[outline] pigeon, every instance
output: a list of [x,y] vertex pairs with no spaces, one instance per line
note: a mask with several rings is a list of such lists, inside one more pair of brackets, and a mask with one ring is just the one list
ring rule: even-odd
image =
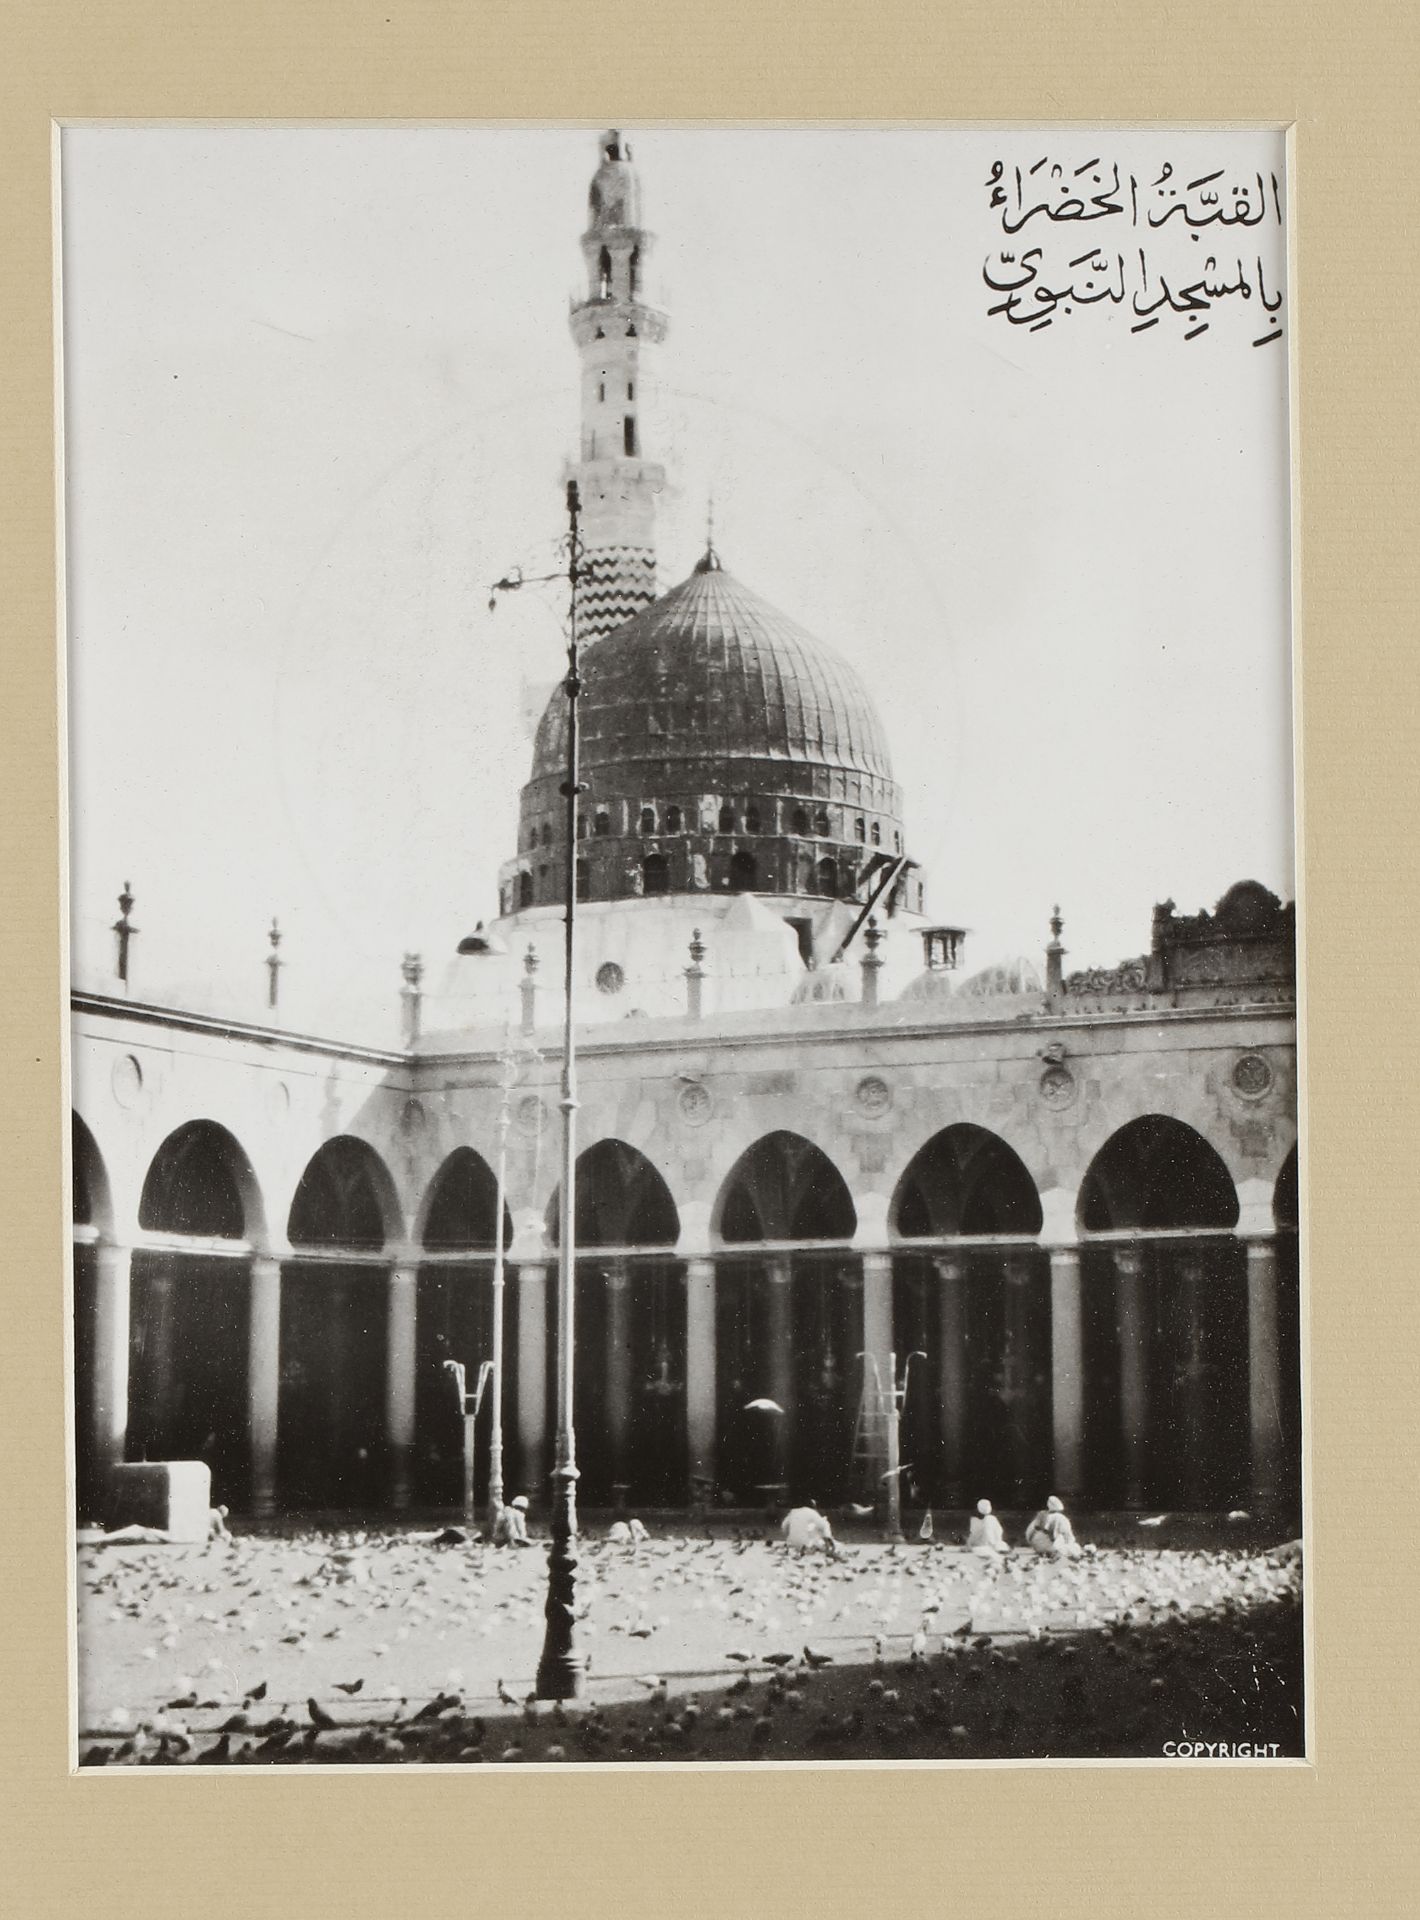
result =
[[919,1528],[918,1537],[924,1541],[928,1541],[934,1539],[934,1525],[932,1513],[930,1509],[925,1513]]
[[1148,1528],[1156,1528],[1162,1525],[1167,1518],[1167,1513],[1156,1516],[1139,1520],[1138,1526]]
[[774,1668],[785,1668],[793,1665],[796,1657],[793,1653],[785,1652],[774,1652],[764,1656],[764,1663]]
[[817,1669],[833,1663],[833,1656],[818,1651],[806,1644],[803,1648],[803,1660],[810,1669]]
[[345,1694],[352,1696],[359,1693],[363,1687],[364,1681],[363,1676],[351,1682],[337,1682],[333,1683],[337,1690]]
[[268,1682],[264,1680],[257,1685],[247,1690],[245,1697],[248,1701],[258,1701],[265,1698],[268,1690]]
[[515,1706],[519,1705],[517,1698],[507,1688],[502,1678],[499,1678],[496,1683],[497,1697],[502,1704],[509,1706]]
[[327,1729],[335,1727],[337,1723],[320,1705],[313,1696],[308,1698],[307,1709],[310,1720],[317,1729]]
[[744,1410],[772,1413],[782,1415],[785,1411],[777,1402],[770,1398],[760,1397],[746,1403]]
[[860,1519],[870,1517],[876,1511],[872,1505],[854,1502],[850,1503],[847,1510],[854,1517]]

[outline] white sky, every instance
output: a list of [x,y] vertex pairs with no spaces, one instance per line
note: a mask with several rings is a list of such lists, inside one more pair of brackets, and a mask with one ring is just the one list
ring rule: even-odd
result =
[[[578,360],[565,324],[597,145],[591,130],[78,129],[64,133],[64,279],[73,949],[76,978],[103,980],[121,880],[138,893],[135,992],[259,1015],[265,998],[265,929],[275,912],[285,930],[282,1016],[326,1033],[386,1040],[394,1032],[401,952],[421,949],[434,977],[460,934],[496,910],[494,873],[514,847],[518,788],[529,770],[523,689],[559,672],[562,598],[544,589],[487,611],[487,584],[515,563],[545,571],[560,529],[560,463],[576,448]],[[654,249],[648,291],[670,307],[660,424],[644,421],[646,452],[671,468],[660,533],[663,587],[696,560],[713,489],[718,547],[733,573],[856,663],[878,698],[934,916],[971,926],[967,967],[1043,946],[1052,902],[1062,902],[1071,965],[1107,964],[1145,949],[1155,900],[1194,912],[1244,876],[1292,894],[1285,339],[1257,349],[1258,300],[1220,302],[1199,339],[1175,316],[1136,336],[1123,308],[1085,305],[1038,332],[988,316],[982,262],[1000,247],[1038,242],[1054,262],[1128,235],[1037,221],[1012,243],[986,209],[990,161],[1115,159],[1138,174],[1283,169],[1279,135],[632,131]],[[1275,223],[1240,236],[1281,285],[1281,237]],[[1155,244],[1179,256],[1190,236],[1175,222]]]

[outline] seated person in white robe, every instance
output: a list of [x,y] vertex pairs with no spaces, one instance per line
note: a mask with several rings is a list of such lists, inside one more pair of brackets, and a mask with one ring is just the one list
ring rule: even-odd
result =
[[1004,1553],[1008,1548],[999,1520],[994,1515],[990,1500],[983,1499],[978,1501],[976,1515],[970,1520],[967,1548],[982,1555]]
[[521,1495],[500,1509],[494,1526],[493,1541],[494,1546],[528,1547],[532,1544],[527,1533],[526,1515],[529,1504],[527,1497]]
[[1025,1535],[1026,1544],[1040,1553],[1069,1557],[1080,1556],[1082,1549],[1073,1532],[1073,1528],[1058,1497],[1053,1495],[1048,1498],[1046,1507],[1032,1518]]
[[837,1553],[829,1521],[812,1505],[792,1508],[785,1516],[780,1529],[788,1547],[801,1552],[820,1547],[830,1555]]

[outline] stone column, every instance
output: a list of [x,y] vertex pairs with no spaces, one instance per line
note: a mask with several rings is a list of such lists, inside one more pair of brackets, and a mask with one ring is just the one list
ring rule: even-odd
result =
[[251,1262],[249,1303],[247,1417],[252,1512],[259,1518],[270,1518],[276,1504],[276,1473],[279,1406],[281,1265],[276,1258],[258,1254]]
[[1275,1240],[1258,1237],[1246,1241],[1248,1305],[1249,1398],[1252,1498],[1255,1506],[1264,1509],[1277,1504],[1283,1488],[1284,1455]]
[[964,1331],[964,1266],[960,1256],[948,1255],[935,1258],[934,1263],[938,1284],[938,1350],[937,1363],[943,1471],[943,1498],[948,1505],[959,1505],[964,1497],[964,1451],[967,1390]]
[[[605,1379],[608,1452],[612,1489],[625,1489],[628,1482],[628,1446],[631,1418],[632,1359],[631,1344],[631,1302],[629,1272],[624,1258],[608,1262],[604,1274],[606,1308],[605,1327]],[[625,1493],[617,1492],[618,1505]]]
[[716,1335],[716,1271],[713,1259],[690,1259],[685,1266],[686,1306],[686,1396],[687,1452],[691,1479],[714,1483],[716,1472],[717,1406]]
[[1148,1411],[1147,1399],[1149,1346],[1142,1250],[1137,1247],[1117,1247],[1113,1253],[1117,1280],[1117,1330],[1120,1371],[1120,1413],[1125,1486],[1124,1505],[1133,1509],[1143,1504]]
[[386,1395],[386,1435],[390,1451],[391,1501],[397,1511],[408,1507],[411,1493],[410,1472],[415,1430],[416,1360],[417,1268],[398,1264],[389,1270],[388,1295]]
[[1203,1255],[1190,1249],[1178,1259],[1176,1274],[1183,1336],[1182,1353],[1178,1371],[1178,1398],[1182,1451],[1179,1478],[1180,1494],[1189,1508],[1196,1511],[1205,1505],[1207,1431],[1205,1393],[1206,1382],[1204,1304],[1205,1273]]
[[[873,1387],[875,1362],[877,1382],[881,1390],[880,1408],[886,1414],[894,1387],[893,1274],[892,1255],[886,1252],[875,1251],[862,1253],[862,1343],[864,1354],[864,1376],[869,1389]],[[881,1475],[888,1466],[886,1425],[875,1422],[872,1430],[876,1435],[872,1477],[875,1490],[882,1489]]]
[[95,1272],[92,1401],[88,1411],[93,1439],[95,1464],[101,1475],[125,1459],[129,1400],[130,1294],[131,1251],[127,1247],[101,1243],[94,1248]]
[[147,1288],[145,1324],[143,1387],[146,1404],[143,1409],[143,1431],[147,1437],[145,1451],[148,1457],[165,1457],[168,1450],[167,1416],[172,1387],[175,1279],[165,1257],[161,1256]]
[[1011,1253],[1003,1260],[1003,1348],[1001,1373],[1006,1427],[1009,1438],[1010,1468],[1015,1499],[1028,1497],[1027,1483],[1030,1467],[1036,1415],[1030,1336],[1030,1292],[1032,1280],[1032,1263],[1029,1255]]
[[769,1395],[783,1410],[782,1417],[774,1416],[773,1476],[776,1480],[787,1483],[796,1410],[796,1389],[793,1342],[792,1266],[788,1256],[776,1256],[766,1261],[763,1270],[767,1293],[766,1312]]
[[1066,1502],[1079,1496],[1084,1486],[1084,1364],[1080,1250],[1076,1247],[1050,1248],[1053,1478],[1055,1492]]
[[520,1471],[524,1488],[536,1503],[545,1496],[547,1393],[547,1331],[546,1298],[547,1268],[537,1264],[520,1264],[517,1270],[517,1395]]

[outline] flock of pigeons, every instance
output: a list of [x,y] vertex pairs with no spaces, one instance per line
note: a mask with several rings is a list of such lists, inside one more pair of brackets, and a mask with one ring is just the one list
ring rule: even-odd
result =
[[219,1538],[207,1548],[97,1547],[80,1549],[80,1763],[155,1765],[808,1760],[1155,1753],[1168,1738],[1268,1739],[1301,1752],[1299,1552],[1117,1547],[1072,1560],[1015,1552],[983,1559],[951,1545],[841,1546],[835,1554],[790,1552],[759,1537],[581,1540],[577,1590],[578,1638],[591,1668],[584,1699],[563,1706],[535,1701],[530,1681],[542,1635],[543,1555],[490,1550],[451,1530],[439,1535],[354,1534]]

